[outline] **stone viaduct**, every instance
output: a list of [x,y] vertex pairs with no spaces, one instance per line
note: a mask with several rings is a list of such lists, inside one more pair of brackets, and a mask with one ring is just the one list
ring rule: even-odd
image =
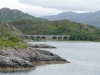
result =
[[52,41],[55,40],[53,41],[62,40],[69,40],[70,35],[24,35],[25,38],[31,41]]

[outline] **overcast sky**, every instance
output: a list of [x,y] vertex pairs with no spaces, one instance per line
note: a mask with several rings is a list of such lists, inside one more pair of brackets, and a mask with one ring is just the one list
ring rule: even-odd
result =
[[18,9],[26,13],[28,13],[34,16],[40,17],[39,16],[53,15],[63,12],[68,11],[72,11],[81,13],[84,12],[92,12],[100,10],[100,0],[0,0],[0,8],[8,7],[9,8],[14,9]]

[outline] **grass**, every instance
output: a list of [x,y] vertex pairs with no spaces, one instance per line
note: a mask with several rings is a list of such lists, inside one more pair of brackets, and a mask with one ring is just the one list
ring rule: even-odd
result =
[[8,40],[0,40],[0,49],[2,49],[4,45],[4,47],[8,47],[15,48],[13,47],[18,46],[19,49],[23,49],[28,47],[27,46],[22,44],[13,42]]

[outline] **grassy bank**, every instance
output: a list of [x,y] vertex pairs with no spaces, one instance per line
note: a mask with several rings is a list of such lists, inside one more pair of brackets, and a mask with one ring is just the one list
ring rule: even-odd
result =
[[0,49],[2,49],[4,47],[9,47],[14,48],[16,46],[20,49],[27,48],[27,46],[23,44],[15,42],[13,42],[9,40],[0,40]]

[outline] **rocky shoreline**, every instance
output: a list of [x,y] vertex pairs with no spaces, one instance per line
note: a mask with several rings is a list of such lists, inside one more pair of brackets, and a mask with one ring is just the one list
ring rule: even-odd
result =
[[0,51],[0,71],[3,72],[13,72],[22,71],[35,70],[37,65],[51,64],[70,63],[70,62],[65,59],[64,59],[57,55],[48,51],[36,49],[34,48],[28,47],[28,48],[20,50],[15,48],[7,48],[3,50]]
[[38,65],[51,64],[66,63],[70,63],[65,59],[64,59],[57,55],[48,51],[37,49],[38,48],[55,48],[55,47],[44,44],[34,45],[32,44],[31,46],[29,43],[29,46],[27,40],[26,42],[24,36],[21,31],[10,25],[6,23],[0,23],[1,32],[0,33],[1,37],[0,35],[0,71],[3,72],[12,72],[23,71],[27,71],[36,69],[37,64]]
[[55,47],[50,45],[44,44],[34,44],[28,43],[28,46],[34,48],[57,48]]

